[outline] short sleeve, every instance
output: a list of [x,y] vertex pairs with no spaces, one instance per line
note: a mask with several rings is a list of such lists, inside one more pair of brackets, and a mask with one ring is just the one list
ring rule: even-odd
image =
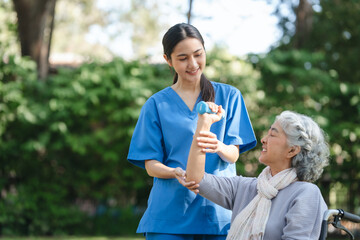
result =
[[128,161],[135,165],[145,169],[145,160],[156,160],[163,163],[164,154],[163,145],[163,137],[158,113],[155,102],[152,98],[149,98],[142,108],[132,137],[129,149],[128,158],[127,156]]
[[240,153],[242,153],[251,149],[256,146],[257,141],[255,136],[251,122],[246,108],[245,103],[240,91],[236,91],[233,95],[230,100],[229,107],[228,109],[229,113],[227,113],[228,119],[226,125],[226,134],[224,138],[224,143],[228,145],[239,145]]

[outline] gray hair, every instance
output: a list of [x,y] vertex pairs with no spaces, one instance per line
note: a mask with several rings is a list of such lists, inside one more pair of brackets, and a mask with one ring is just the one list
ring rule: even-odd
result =
[[313,182],[320,178],[324,167],[328,165],[329,159],[329,147],[325,139],[324,133],[323,131],[314,120],[307,116],[297,113],[289,111],[285,111],[276,117],[276,118],[286,135],[289,146],[300,146],[301,150],[297,155],[292,158],[292,167],[296,169],[297,176],[300,181]]

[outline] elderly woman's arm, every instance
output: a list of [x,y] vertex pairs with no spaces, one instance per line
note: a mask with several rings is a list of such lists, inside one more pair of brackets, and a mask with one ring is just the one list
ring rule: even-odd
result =
[[193,183],[193,189],[188,188],[196,193],[200,193],[202,196],[227,209],[233,209],[233,201],[235,197],[235,192],[238,186],[239,178],[231,177],[233,178],[220,177],[210,174],[206,174],[206,178],[204,178],[205,172],[205,165],[206,145],[203,141],[198,141],[198,138],[208,137],[211,135],[210,128],[212,124],[220,119],[222,115],[207,114],[199,115],[197,127],[193,139],[188,158],[186,173],[186,178],[184,182]]
[[203,116],[201,118],[199,115],[198,125],[197,123],[197,128],[193,137],[192,143],[189,154],[188,159],[186,171],[186,182],[195,181],[195,183],[199,183],[202,179],[204,175],[205,169],[205,157],[206,153],[202,151],[202,147],[198,146],[197,138],[200,137],[200,132],[203,131],[209,131],[212,123],[209,118],[207,118]]
[[[195,183],[199,183],[202,179],[204,175],[205,169],[205,159],[206,153],[202,149],[206,148],[206,146],[203,146],[202,143],[198,143],[197,139],[201,137],[201,132],[210,132],[210,128],[213,123],[220,120],[223,113],[221,105],[218,110],[216,105],[217,114],[207,114],[199,115],[198,120],[197,127],[195,133],[193,137],[192,143],[189,154],[188,159],[186,171],[186,182],[194,181]],[[214,106],[210,106],[211,108]]]

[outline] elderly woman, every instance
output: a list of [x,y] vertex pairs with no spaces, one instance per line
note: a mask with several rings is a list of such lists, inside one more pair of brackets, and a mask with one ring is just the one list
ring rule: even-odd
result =
[[[262,151],[259,158],[260,162],[267,166],[257,178],[252,178],[240,176],[230,177],[221,177],[205,173],[205,153],[216,153],[211,147],[215,145],[216,137],[210,130],[211,125],[221,119],[222,107],[209,102],[210,109],[219,114],[209,114],[199,115],[197,127],[190,150],[187,166],[186,173],[181,169],[177,169],[178,179],[184,186],[227,209],[232,209],[231,225],[227,239],[238,239],[242,240],[257,239],[277,240],[282,239],[318,239],[320,234],[322,217],[327,208],[320,191],[318,187],[312,183],[320,177],[324,167],[328,164],[329,150],[322,130],[311,118],[300,114],[288,111],[282,112],[268,130],[267,134],[261,139]],[[205,209],[206,212],[212,209]]]

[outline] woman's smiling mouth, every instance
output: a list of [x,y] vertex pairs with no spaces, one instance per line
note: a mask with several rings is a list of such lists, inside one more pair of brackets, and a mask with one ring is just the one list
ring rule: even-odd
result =
[[192,71],[187,71],[188,74],[192,75],[196,75],[198,73],[199,69],[198,67],[196,70]]

